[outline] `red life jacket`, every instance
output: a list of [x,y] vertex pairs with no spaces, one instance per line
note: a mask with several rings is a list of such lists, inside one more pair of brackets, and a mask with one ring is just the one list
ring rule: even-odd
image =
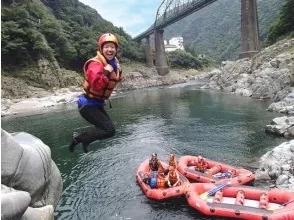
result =
[[178,177],[176,173],[176,171],[172,172],[170,172],[169,175],[169,180],[171,184],[172,185],[173,185],[178,181]]
[[[104,99],[108,99],[110,96],[117,83],[121,81],[121,78],[119,70],[118,68],[117,72],[112,71],[109,76],[109,81],[107,85],[105,85],[105,87],[99,91],[95,91],[91,86],[88,81],[87,74],[88,65],[92,62],[97,62],[102,63],[104,67],[108,64],[105,58],[99,53],[101,52],[97,52],[97,56],[90,59],[85,63],[83,68],[85,79],[83,85],[83,93],[87,95],[90,98]],[[117,63],[119,63],[116,57],[115,58]]]
[[164,178],[157,178],[157,188],[165,188],[166,182]]
[[202,172],[206,171],[208,166],[208,162],[207,162],[203,160],[203,161],[200,162],[196,164],[195,169],[196,170]]
[[176,170],[177,167],[176,166],[176,159],[174,157],[174,159],[169,161],[169,166],[173,166]]

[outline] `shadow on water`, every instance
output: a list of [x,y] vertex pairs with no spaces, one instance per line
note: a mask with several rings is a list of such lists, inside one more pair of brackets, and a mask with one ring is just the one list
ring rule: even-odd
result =
[[74,153],[69,153],[68,146],[73,131],[86,129],[90,125],[82,119],[74,105],[63,106],[46,113],[31,116],[2,118],[2,128],[9,132],[26,131],[38,137],[51,148],[53,159],[61,172],[64,184],[64,189],[59,205],[56,210],[56,219],[74,219],[157,219],[164,220],[179,219],[183,220],[194,219],[222,219],[203,215],[189,207],[184,198],[159,202],[147,199],[135,181],[136,170],[140,163],[150,157],[151,153],[156,152],[162,160],[167,161],[169,153],[175,153],[178,158],[183,155],[196,155],[200,154],[211,159],[237,166],[244,166],[248,164],[257,164],[260,157],[269,150],[286,140],[266,135],[263,127],[280,114],[265,111],[270,102],[256,100],[223,93],[199,90],[199,86],[191,85],[184,86],[163,87],[159,89],[147,89],[130,92],[125,96],[119,97],[112,100],[112,108],[109,113],[116,127],[116,135],[112,138],[92,143],[89,147],[90,153],[84,154],[81,147],[77,147]]

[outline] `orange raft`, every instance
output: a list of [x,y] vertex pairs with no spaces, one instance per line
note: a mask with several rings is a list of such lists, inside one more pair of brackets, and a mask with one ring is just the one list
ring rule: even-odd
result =
[[206,192],[211,191],[216,188],[216,185],[209,183],[192,183],[187,189],[186,197],[190,206],[199,211],[207,215],[229,217],[241,219],[256,220],[294,220],[294,193],[275,189],[264,189],[248,186],[239,186],[225,187],[220,191],[216,192],[214,196],[207,196]]
[[[195,156],[191,156],[187,155],[188,156],[183,156],[179,159],[178,168],[179,172],[185,176],[189,178],[198,182],[211,183],[222,183],[230,180],[231,185],[243,185],[249,183],[255,179],[255,175],[250,171],[245,169],[232,166],[219,162],[210,160],[205,158],[204,160],[206,163],[206,167],[204,172],[199,171],[195,169],[197,166],[200,157]],[[233,173],[231,176],[221,175],[229,172]]]
[[[182,174],[178,173],[179,175],[180,180],[180,184],[179,186],[171,187],[169,188],[160,186],[157,188],[153,189],[147,184],[143,181],[143,179],[146,175],[146,174],[150,175],[149,160],[147,159],[142,163],[141,163],[137,170],[136,177],[137,181],[145,194],[147,197],[153,199],[158,200],[162,200],[167,199],[173,197],[177,197],[185,194],[186,192],[187,186],[189,182],[187,178],[182,175]],[[168,164],[165,163],[161,161],[160,162],[165,170],[168,168]]]

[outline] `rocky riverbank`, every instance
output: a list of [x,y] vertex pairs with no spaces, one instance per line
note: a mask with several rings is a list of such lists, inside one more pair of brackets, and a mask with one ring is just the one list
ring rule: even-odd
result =
[[256,172],[256,179],[260,181],[266,182],[269,186],[287,190],[294,192],[294,140],[290,140],[292,141],[282,143],[282,144],[276,147],[272,150],[263,155],[260,160],[260,168]]
[[[24,82],[20,82],[16,86],[12,82],[13,79],[4,77],[5,85],[2,89],[2,93],[1,106],[1,115],[2,117],[10,115],[25,114],[34,114],[42,109],[59,105],[62,105],[75,102],[77,98],[81,93],[81,86],[71,86],[67,88],[53,88],[49,90],[42,89],[30,86],[25,87],[31,92],[23,92],[23,96],[18,90]],[[119,93],[123,93],[124,91],[156,86],[177,84],[186,82],[190,80],[194,80],[196,76],[209,70],[198,71],[193,69],[189,70],[171,70],[167,76],[159,76],[155,68],[147,68],[142,66],[135,68],[128,68],[127,72],[124,73],[125,79],[118,87],[114,96]],[[80,85],[84,79],[80,76]],[[13,85],[10,89],[9,84]]]

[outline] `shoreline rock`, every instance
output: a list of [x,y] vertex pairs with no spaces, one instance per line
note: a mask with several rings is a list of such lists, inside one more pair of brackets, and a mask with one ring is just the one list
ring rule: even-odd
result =
[[256,172],[256,180],[262,180],[271,184],[273,183],[275,187],[293,192],[294,192],[294,140],[288,141],[290,142],[285,142],[276,147],[272,150],[263,155],[260,160],[260,168]]
[[25,132],[19,132],[12,134],[10,134],[2,129],[1,132],[1,219],[39,219],[48,220],[54,218],[54,209],[58,205],[63,189],[63,184],[61,175],[59,170],[51,157],[51,149],[36,137]]
[[282,136],[286,138],[294,138],[294,116],[291,117],[285,116],[281,117],[278,117],[273,119],[271,125],[266,125],[265,128],[265,132],[272,134],[274,134],[278,136]]

